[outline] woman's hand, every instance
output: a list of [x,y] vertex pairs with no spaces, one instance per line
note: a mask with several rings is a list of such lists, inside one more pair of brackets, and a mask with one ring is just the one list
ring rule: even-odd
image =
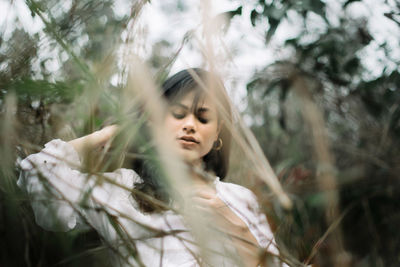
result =
[[215,188],[208,184],[202,185],[195,185],[193,199],[194,204],[196,205],[198,209],[206,213],[211,213],[212,218],[214,218],[213,225],[223,232],[230,236],[234,246],[241,257],[242,261],[245,266],[256,266],[259,264],[258,253],[259,248],[258,243],[243,220],[238,217],[217,195]]
[[110,145],[113,138],[116,134],[118,130],[118,125],[111,125],[99,130],[94,132],[90,134],[70,141],[67,143],[71,144],[78,153],[80,157],[82,162],[89,167],[98,166],[104,156],[105,152]]

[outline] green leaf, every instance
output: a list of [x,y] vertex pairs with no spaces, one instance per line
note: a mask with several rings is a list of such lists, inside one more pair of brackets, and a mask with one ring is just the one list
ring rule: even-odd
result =
[[310,3],[310,10],[319,15],[326,20],[325,11],[325,3],[320,0],[311,0]]
[[246,89],[249,94],[250,93],[255,89],[260,81],[260,80],[261,79],[257,78],[253,80],[248,83],[247,82]]
[[276,88],[281,84],[281,79],[278,79],[271,81],[267,87],[263,94],[263,98],[264,98],[269,94]]
[[362,0],[350,0],[346,1],[343,5],[343,8],[345,8],[350,4],[354,2],[359,2]]
[[256,10],[252,10],[251,15],[250,13],[250,18],[252,26],[255,26],[256,22],[256,20],[259,16],[260,15]]
[[356,73],[360,65],[360,61],[358,57],[354,57],[345,63],[345,64],[343,68],[345,72],[352,75]]
[[33,80],[28,78],[24,78],[11,82],[10,84],[6,85],[7,91],[14,91],[20,99],[25,100],[41,99],[46,102],[68,103],[72,101],[75,96],[83,90],[82,85],[78,82],[57,82],[53,83],[43,80]]
[[269,18],[269,22],[270,26],[266,34],[265,40],[267,44],[275,33],[279,25],[280,21],[273,18]]

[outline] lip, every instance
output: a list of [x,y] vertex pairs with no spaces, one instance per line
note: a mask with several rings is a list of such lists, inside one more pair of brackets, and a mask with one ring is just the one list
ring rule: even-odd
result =
[[191,136],[182,136],[178,138],[176,138],[180,141],[186,144],[199,144],[200,142],[195,138]]

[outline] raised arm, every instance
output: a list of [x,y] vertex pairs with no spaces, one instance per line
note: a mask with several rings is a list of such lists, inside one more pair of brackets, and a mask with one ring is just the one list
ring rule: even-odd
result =
[[110,144],[111,139],[114,137],[119,127],[115,125],[111,125],[104,128],[98,131],[96,131],[88,135],[69,141],[68,143],[73,146],[75,150],[79,155],[81,159],[86,157],[94,151],[98,151]]
[[74,228],[79,224],[81,217],[79,213],[80,207],[80,203],[86,193],[90,191],[96,180],[94,176],[81,172],[81,161],[90,151],[94,151],[101,146],[106,145],[117,130],[117,126],[110,126],[101,130],[80,138],[71,141],[67,143],[57,139],[46,144],[44,149],[38,153],[30,155],[20,163],[21,171],[19,179],[17,183],[19,187],[26,191],[29,195],[35,215],[37,223],[47,230],[56,230],[67,231]]

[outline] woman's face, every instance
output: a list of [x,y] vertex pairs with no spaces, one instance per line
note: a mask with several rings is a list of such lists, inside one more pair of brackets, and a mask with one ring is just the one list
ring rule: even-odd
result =
[[191,91],[175,102],[169,106],[168,114],[166,115],[165,124],[166,129],[170,132],[177,142],[179,146],[179,153],[183,158],[184,160],[195,163],[201,162],[201,158],[207,154],[212,148],[214,143],[218,138],[219,131],[217,110],[213,101],[207,97],[200,100],[194,109],[195,91]]

